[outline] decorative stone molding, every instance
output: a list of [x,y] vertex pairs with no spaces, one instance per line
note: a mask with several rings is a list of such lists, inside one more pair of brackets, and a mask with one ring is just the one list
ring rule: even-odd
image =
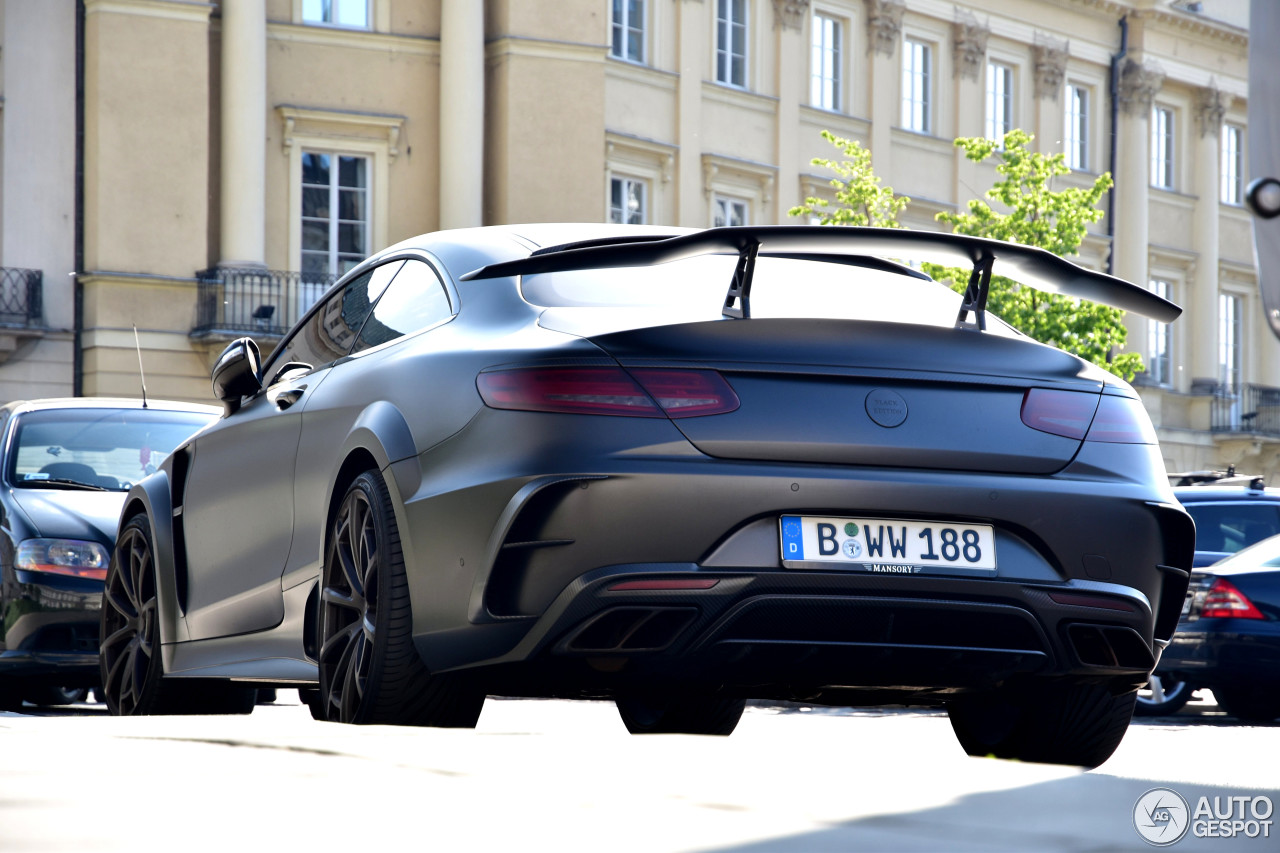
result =
[[1123,111],[1129,115],[1147,115],[1151,110],[1154,97],[1163,84],[1165,74],[1158,64],[1152,61],[1140,63],[1127,58],[1121,68],[1118,92],[1118,101]]
[[1220,134],[1220,130],[1225,113],[1233,101],[1233,96],[1218,89],[1215,80],[1211,77],[1209,86],[1201,88],[1196,91],[1194,111],[1200,137],[1211,135],[1216,137]]
[[794,29],[798,31],[802,31],[809,12],[810,0],[773,0],[774,18],[775,29]]
[[868,39],[868,52],[875,54],[882,53],[890,57],[894,55],[899,40],[905,6],[902,0],[865,0],[867,17]]
[[1050,99],[1057,102],[1062,85],[1069,53],[1069,42],[1065,40],[1058,40],[1036,32],[1033,48],[1034,78],[1034,94],[1037,99]]
[[954,53],[953,78],[957,77],[977,81],[982,78],[990,29],[989,24],[981,24],[974,15],[966,10],[956,9],[956,21],[953,24],[953,49]]
[[327,110],[280,105],[275,108],[283,121],[282,150],[287,155],[294,144],[295,134],[302,132],[385,140],[389,159],[393,161],[399,153],[398,145],[403,125],[406,120],[404,116],[335,110]]

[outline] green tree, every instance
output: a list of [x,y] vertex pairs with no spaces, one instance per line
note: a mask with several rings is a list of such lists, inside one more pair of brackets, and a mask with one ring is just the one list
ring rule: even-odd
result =
[[[1063,154],[1045,155],[1027,149],[1033,137],[1018,129],[1005,135],[1003,146],[986,138],[959,138],[954,141],[971,161],[982,162],[996,156],[998,179],[984,195],[1006,212],[996,211],[987,200],[971,199],[965,212],[939,212],[937,219],[952,226],[953,232],[1037,246],[1062,256],[1076,255],[1089,225],[1104,216],[1097,203],[1113,183],[1109,173],[1099,176],[1090,187],[1050,188],[1054,178],[1070,173]],[[1032,338],[1068,351],[1130,381],[1144,367],[1138,353],[1118,353],[1127,339],[1122,310],[1039,291],[995,275],[991,281],[988,309]],[[812,163],[832,169],[839,176],[831,182],[836,191],[835,205],[813,198],[791,210],[793,216],[820,214],[822,223],[901,227],[896,218],[910,200],[895,196],[871,171],[869,150],[824,131],[823,136],[851,157],[843,164],[819,158]],[[940,281],[950,280],[953,288],[963,293],[970,271],[925,264],[926,271]]]
[[892,188],[880,186],[880,178],[873,173],[870,152],[857,141],[836,136],[824,129],[821,136],[844,153],[845,159],[838,161],[832,159],[816,158],[811,161],[813,165],[825,167],[837,174],[829,183],[835,191],[835,202],[812,196],[788,212],[792,216],[819,216],[822,224],[885,227],[902,227],[895,218],[911,202],[907,196],[896,196]]

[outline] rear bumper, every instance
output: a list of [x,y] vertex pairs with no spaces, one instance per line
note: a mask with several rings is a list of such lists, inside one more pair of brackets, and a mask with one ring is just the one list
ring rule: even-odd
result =
[[1211,688],[1216,685],[1271,683],[1280,687],[1280,623],[1267,621],[1232,619],[1206,619],[1182,624],[1161,658],[1160,669],[1180,676],[1189,682]]
[[[650,678],[739,685],[756,695],[814,687],[927,690],[970,688],[1021,676],[1071,676],[1143,680],[1154,661],[1153,644],[1171,635],[1183,600],[1194,535],[1190,518],[1145,471],[1162,469],[1156,449],[1137,445],[1089,447],[1059,476],[1006,475],[723,460],[705,456],[671,435],[669,423],[634,424],[654,434],[620,449],[599,446],[595,436],[574,434],[580,419],[569,418],[555,447],[523,448],[477,431],[458,436],[458,447],[392,465],[391,472],[405,501],[400,526],[411,590],[417,647],[432,670],[489,667],[555,691]],[[994,526],[998,569],[989,577],[872,574],[783,569],[777,519],[784,514],[944,520]],[[610,590],[618,581],[693,576],[719,581],[710,590],[669,592]],[[1055,601],[1050,593],[1092,597],[1106,606]],[[600,645],[611,635],[630,636],[637,647]],[[1131,477],[1101,478],[1107,470],[1128,470]]]

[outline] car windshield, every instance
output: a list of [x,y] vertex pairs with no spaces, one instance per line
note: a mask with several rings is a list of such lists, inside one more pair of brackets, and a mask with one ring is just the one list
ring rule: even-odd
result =
[[135,482],[150,473],[185,439],[217,417],[213,414],[157,409],[62,408],[27,412],[19,415],[8,452],[6,475],[9,482],[17,488],[76,488],[126,490]]
[[[757,318],[793,318],[814,317],[912,323],[948,327],[954,326],[961,301],[960,295],[944,284],[900,274],[842,263],[775,257],[759,257],[752,281],[751,316]],[[738,258],[731,255],[703,255],[659,265],[525,275],[521,287],[524,298],[535,305],[551,308],[619,308],[664,309],[677,318],[694,320],[719,315]]]

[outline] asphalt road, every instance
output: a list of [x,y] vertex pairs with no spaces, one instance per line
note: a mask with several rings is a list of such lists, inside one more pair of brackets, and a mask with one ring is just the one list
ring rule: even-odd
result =
[[[314,722],[292,691],[281,691],[280,701],[244,717],[111,718],[95,705],[47,714],[0,714],[0,851],[131,851],[530,851],[969,851],[1090,851],[1151,850],[1134,829],[1134,804],[1149,788],[1170,787],[1195,807],[1199,797],[1265,796],[1280,806],[1280,726],[1243,727],[1203,701],[1186,714],[1133,725],[1116,755],[1096,771],[970,758],[961,751],[942,712],[750,707],[733,737],[629,736],[609,703],[489,700],[476,731],[344,726]],[[1270,838],[1183,838],[1171,851],[1280,850],[1280,816],[1276,814]]]

